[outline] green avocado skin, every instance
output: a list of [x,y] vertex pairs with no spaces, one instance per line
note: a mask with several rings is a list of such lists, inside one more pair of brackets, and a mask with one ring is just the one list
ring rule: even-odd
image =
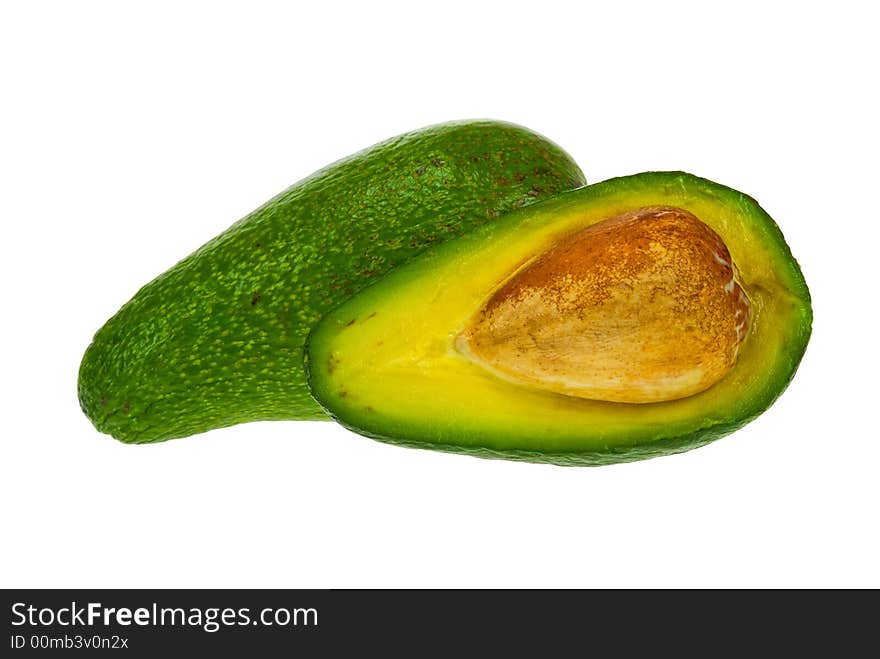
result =
[[521,126],[482,119],[436,125],[393,138],[333,164],[290,187],[142,288],[97,332],[81,363],[78,384],[79,404],[97,429],[129,444],[162,441],[249,421],[328,418],[310,395],[303,367],[303,349],[307,334],[320,317],[377,278],[445,240],[492,221],[512,210],[585,184],[582,173],[573,160],[555,144]]

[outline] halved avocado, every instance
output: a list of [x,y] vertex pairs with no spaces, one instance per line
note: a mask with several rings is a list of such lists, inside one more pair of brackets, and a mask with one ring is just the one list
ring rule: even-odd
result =
[[[808,286],[777,225],[751,197],[730,188],[681,172],[652,172],[614,179],[572,191],[516,212],[447,243],[386,276],[325,316],[311,333],[305,356],[312,395],[339,422],[358,433],[390,443],[491,457],[571,465],[597,465],[655,457],[697,447],[735,431],[767,409],[792,379],[810,337],[812,316]],[[534,306],[536,290],[551,301]],[[579,281],[578,293],[564,287]]]

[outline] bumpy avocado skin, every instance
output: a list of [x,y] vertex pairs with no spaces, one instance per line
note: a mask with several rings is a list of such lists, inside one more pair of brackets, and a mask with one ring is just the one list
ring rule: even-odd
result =
[[145,286],[99,330],[85,353],[79,372],[78,390],[81,407],[97,429],[129,444],[162,441],[248,421],[328,418],[310,396],[302,363],[306,335],[320,316],[377,278],[441,242],[495,220],[507,212],[584,184],[583,174],[573,160],[555,144],[520,126],[484,119],[436,125],[393,138],[333,164],[290,187]]
[[[311,332],[306,349],[306,365],[313,394],[335,420],[353,432],[393,445],[462,454],[483,458],[545,463],[566,466],[600,466],[666,456],[701,447],[740,429],[768,409],[790,384],[804,355],[811,333],[813,316],[810,293],[802,273],[777,224],[753,198],[727,187],[683,172],[647,172],[593,184],[512,213],[490,226],[485,226],[445,245],[385,277],[324,316]],[[768,383],[745,398],[721,401],[687,424],[654,422],[640,429],[639,435],[612,442],[601,438],[605,429],[594,420],[579,427],[575,422],[567,429],[584,440],[569,448],[544,450],[531,447],[547,430],[531,420],[531,411],[521,398],[509,400],[509,414],[517,420],[516,430],[508,434],[496,428],[471,427],[457,421],[463,406],[485,411],[485,401],[472,394],[449,406],[447,418],[413,417],[407,420],[389,419],[382,410],[369,406],[351,384],[339,375],[338,337],[361,321],[383,314],[383,299],[402,299],[409,283],[430,280],[443,264],[460,259],[462,254],[479,253],[480,244],[509,245],[521,228],[552,225],[556,216],[577,214],[615,198],[646,190],[656,195],[655,204],[675,203],[678,194],[708,201],[728,210],[744,224],[752,226],[752,236],[774,247],[772,268],[786,285],[776,292],[790,311],[783,322],[788,339],[769,374]],[[766,331],[773,331],[778,319],[771,316],[761,319]],[[456,276],[469,277],[467,268],[455,268]],[[628,404],[601,404],[624,411]],[[409,345],[418,341],[412,336],[398,341]],[[345,359],[357,358],[349,346]],[[762,337],[754,336],[747,339],[760,345]],[[748,244],[737,244],[738,250],[753,248]],[[678,400],[659,405],[676,407]],[[395,365],[400,371],[405,358]],[[567,397],[549,394],[561,401]],[[445,286],[454,288],[445,278]]]

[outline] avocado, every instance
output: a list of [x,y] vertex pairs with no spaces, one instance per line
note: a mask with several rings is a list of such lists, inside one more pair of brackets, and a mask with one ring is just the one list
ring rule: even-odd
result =
[[154,442],[254,420],[327,418],[309,394],[303,367],[303,347],[310,328],[327,311],[385,273],[454,236],[495,221],[505,213],[585,183],[579,167],[559,147],[527,129],[507,123],[483,120],[436,125],[393,138],[331,165],[293,185],[143,287],[95,335],[82,360],[78,382],[79,404],[98,430],[130,443]]
[[735,431],[767,409],[791,381],[810,337],[812,314],[807,284],[777,225],[755,200],[728,187],[682,172],[650,172],[610,180],[565,193],[513,213],[447,243],[387,275],[326,315],[312,330],[305,355],[313,395],[336,420],[355,432],[398,445],[464,453],[476,456],[572,465],[599,465],[660,456],[695,448]]

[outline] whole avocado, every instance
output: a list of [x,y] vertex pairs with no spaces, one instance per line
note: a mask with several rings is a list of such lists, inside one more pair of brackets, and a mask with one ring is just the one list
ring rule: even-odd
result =
[[398,136],[328,166],[282,192],[142,288],[96,334],[84,356],[79,372],[78,391],[81,408],[99,430],[127,443],[156,442],[250,421],[328,418],[310,395],[303,369],[303,349],[307,335],[320,317],[379,277],[438,244],[498,218],[509,211],[585,184],[582,173],[572,159],[556,145],[523,127],[497,121],[481,120],[440,124]]

